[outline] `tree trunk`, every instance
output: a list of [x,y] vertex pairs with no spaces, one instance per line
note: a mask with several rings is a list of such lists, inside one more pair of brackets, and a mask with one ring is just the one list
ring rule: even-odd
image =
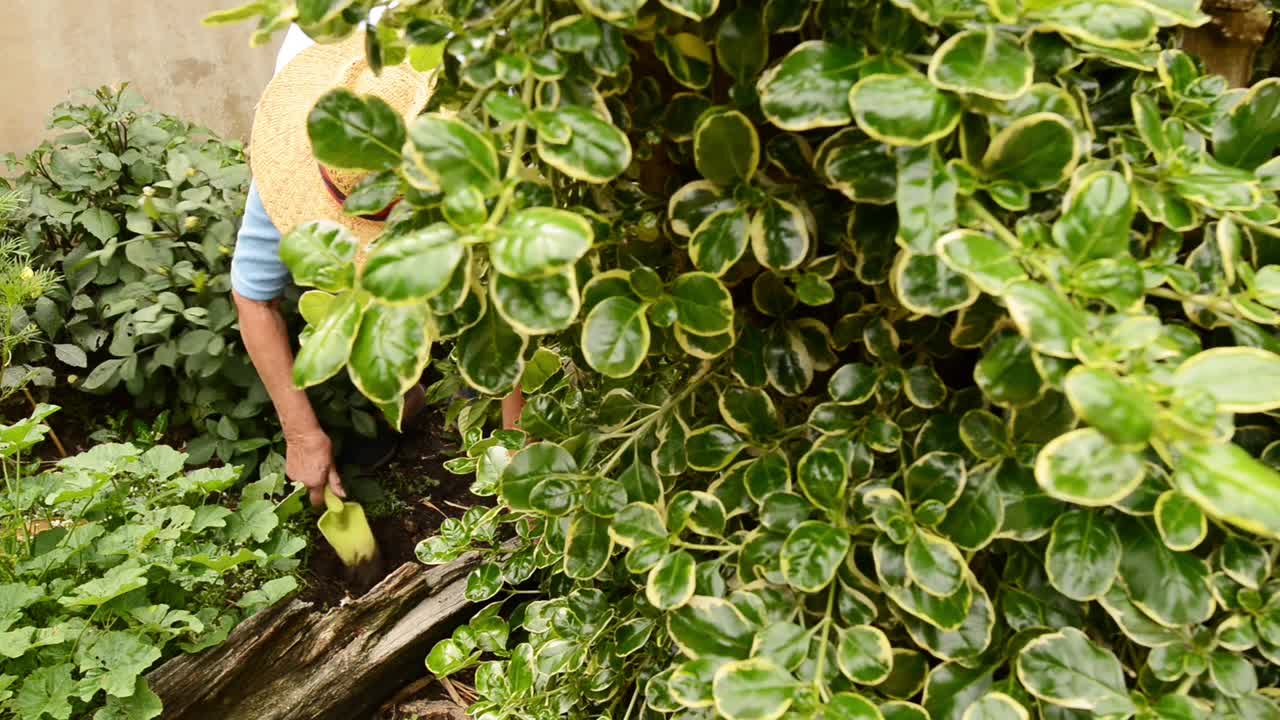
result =
[[1263,42],[1271,20],[1269,11],[1257,0],[1204,0],[1201,8],[1212,17],[1212,21],[1200,27],[1183,31],[1183,49],[1201,58],[1210,72],[1223,75],[1231,87],[1243,87],[1250,84],[1256,54]]
[[147,680],[164,702],[163,720],[368,720],[382,703],[406,683],[423,674],[425,657],[433,643],[449,634],[471,604],[464,596],[466,577],[477,559],[466,557],[434,569],[412,563],[400,567],[366,595],[319,615],[311,603],[294,600],[261,612],[240,625],[224,644],[199,654],[175,658],[153,671]]

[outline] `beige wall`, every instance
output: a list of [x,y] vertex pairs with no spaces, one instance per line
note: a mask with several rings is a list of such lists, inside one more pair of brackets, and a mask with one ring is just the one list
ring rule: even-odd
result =
[[[254,105],[274,66],[275,47],[248,48],[252,24],[213,28],[202,27],[199,20],[208,12],[241,4],[242,0],[0,0],[0,48],[4,48],[0,66],[0,152],[25,152],[43,138],[46,113],[73,90],[128,80],[141,91],[152,107],[201,123],[229,136],[247,140]],[[277,47],[284,33],[277,33]]]

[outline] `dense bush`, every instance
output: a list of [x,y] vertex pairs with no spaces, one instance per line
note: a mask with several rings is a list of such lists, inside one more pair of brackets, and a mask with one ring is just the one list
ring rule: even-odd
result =
[[[250,178],[241,143],[224,141],[210,131],[175,117],[149,110],[136,92],[124,86],[98,89],[91,98],[61,104],[50,113],[49,127],[64,132],[13,163],[21,172],[14,185],[30,199],[24,231],[36,265],[58,268],[66,278],[64,291],[39,301],[32,313],[64,370],[63,378],[83,390],[100,394],[123,386],[142,408],[173,409],[175,424],[196,430],[188,449],[194,465],[216,457],[224,462],[253,463],[276,434],[276,424],[262,414],[270,408],[268,397],[240,343],[230,292],[230,260]],[[352,426],[369,435],[374,431],[372,416],[359,408],[368,406],[350,389],[332,385],[317,393],[317,406],[330,426]]]
[[[1276,411],[1280,404],[1277,168],[1280,80],[1232,91],[1173,46],[1178,27],[1205,23],[1196,3],[1161,0],[871,1],[580,0],[576,1],[402,3],[367,34],[374,64],[444,48],[436,105],[406,128],[382,102],[334,90],[312,110],[309,134],[321,162],[375,173],[350,201],[354,212],[405,196],[359,268],[354,239],[332,223],[306,224],[285,239],[283,254],[299,281],[316,288],[295,379],[307,386],[345,369],[371,399],[392,404],[428,360],[421,339],[450,340],[461,377],[481,392],[500,395],[521,380],[529,398],[522,425],[538,442],[480,431],[463,412],[469,456],[451,464],[499,503],[447,524],[419,548],[423,561],[442,562],[479,546],[487,559],[467,581],[472,600],[500,599],[431,651],[427,667],[443,676],[474,667],[478,718],[677,717],[992,720],[996,718],[1268,718],[1280,716],[1280,580],[1272,577],[1280,520]],[[249,3],[219,19],[259,18],[261,35],[294,17],[315,37],[346,36],[377,0]]]
[[0,399],[7,397],[30,383],[49,385],[52,381],[52,372],[47,368],[21,362],[28,353],[28,347],[37,340],[41,331],[31,319],[29,311],[55,284],[56,276],[47,269],[37,270],[31,266],[29,254],[20,238],[14,236],[11,225],[22,206],[20,195],[12,192],[0,193]]
[[298,584],[291,574],[306,540],[285,528],[284,521],[302,509],[297,495],[280,504],[267,497],[280,491],[284,480],[277,474],[243,488],[234,510],[212,501],[240,480],[239,467],[185,471],[186,455],[163,445],[143,451],[129,444],[103,444],[59,462],[55,470],[36,473],[23,457],[49,430],[41,421],[58,408],[42,405],[32,417],[0,428],[0,462],[6,489],[0,496],[0,714],[24,720],[87,718],[95,707],[94,720],[148,720],[160,714],[160,703],[140,676],[161,659],[183,651],[192,652],[221,643],[240,620],[293,591]]

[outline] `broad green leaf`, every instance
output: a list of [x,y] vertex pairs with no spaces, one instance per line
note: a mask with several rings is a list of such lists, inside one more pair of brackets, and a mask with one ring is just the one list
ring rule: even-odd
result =
[[633,502],[616,513],[612,521],[610,532],[615,541],[619,544],[629,548],[634,548],[642,544],[667,539],[668,532],[662,516],[653,505],[642,502]]
[[609,182],[625,171],[631,163],[632,147],[626,135],[610,122],[600,117],[589,108],[573,105],[563,105],[556,110],[557,120],[569,127],[571,134],[568,142],[558,144],[547,142],[539,135],[537,150],[540,157],[548,164],[575,179],[598,184]]
[[733,325],[733,302],[728,290],[714,275],[696,272],[682,274],[671,284],[670,295],[675,304],[677,324],[686,332],[697,335],[719,335],[731,330]]
[[706,219],[719,212],[739,207],[737,201],[708,180],[697,180],[683,186],[672,195],[668,203],[667,213],[669,217],[672,231],[678,235],[685,237],[693,235]]
[[695,126],[693,134],[694,158],[698,169],[706,179],[723,186],[731,186],[750,180],[755,173],[760,157],[760,141],[753,124],[743,113],[734,110],[705,113]]
[[797,466],[797,481],[802,491],[817,507],[833,512],[838,512],[843,505],[848,479],[848,470],[846,462],[839,452],[829,448],[813,447],[801,458]]
[[728,425],[738,432],[747,435],[757,437],[767,437],[776,433],[779,428],[778,412],[769,394],[763,390],[755,388],[730,387],[722,392],[719,399],[719,409],[722,417]]
[[679,550],[664,556],[655,567],[651,569],[647,578],[645,593],[650,604],[661,610],[672,610],[688,602],[695,592],[695,560],[691,554],[683,550]]
[[724,425],[712,424],[693,430],[685,439],[685,446],[687,461],[690,468],[705,471],[718,471],[728,466],[746,444],[738,434]]
[[734,659],[746,659],[750,654],[754,628],[737,608],[727,600],[714,597],[695,595],[686,604],[667,614],[667,628],[670,638],[685,655],[694,659],[710,656]]
[[507,392],[520,378],[524,367],[523,354],[528,342],[527,338],[517,333],[496,309],[489,308],[477,323],[462,333],[458,340],[454,351],[458,359],[458,368],[463,378],[471,387],[488,394],[499,394]]
[[1044,385],[1034,364],[1028,343],[1019,336],[1006,335],[991,345],[977,364],[974,371],[974,378],[978,386],[989,400],[999,405],[1018,407],[1030,405],[1040,397],[1044,389]]
[[955,593],[964,581],[967,564],[957,548],[951,542],[918,528],[905,547],[905,557],[908,574],[912,581],[928,593],[945,598]]
[[346,363],[352,350],[361,321],[363,310],[354,292],[348,292],[339,296],[333,304],[328,315],[320,325],[316,326],[296,356],[293,371],[293,381],[298,387],[305,388],[321,383],[338,373]]
[[372,247],[360,271],[360,287],[375,297],[389,303],[416,303],[438,296],[448,287],[457,267],[466,255],[465,246],[454,229],[445,223],[438,223],[404,234],[385,237]]
[[753,216],[749,230],[753,252],[760,264],[772,270],[781,271],[794,269],[807,257],[810,246],[810,232],[802,213],[798,207],[784,200],[770,198],[762,208]]
[[1136,709],[1128,694],[1121,664],[1110,652],[1095,645],[1081,632],[1074,628],[1065,628],[1058,632],[1044,635],[1026,644],[1018,654],[1016,665],[1018,679],[1026,689],[1041,700],[1064,707],[1089,711],[1100,716],[1130,716]]
[[894,201],[897,189],[897,158],[891,147],[866,137],[854,128],[850,128],[825,141],[817,153],[814,161],[828,185],[838,190],[854,201],[875,204],[887,204]]
[[399,165],[406,138],[406,130],[403,119],[387,102],[374,95],[362,97],[345,88],[338,87],[329,91],[317,100],[307,119],[307,130],[315,156],[321,163],[334,168],[375,171],[387,170]]
[[859,684],[874,685],[884,681],[889,675],[893,665],[892,648],[887,638],[881,630],[868,625],[848,627],[841,632],[837,648],[837,659],[840,670],[849,679]]
[[1280,145],[1280,79],[1270,77],[1257,82],[1229,112],[1220,117],[1213,129],[1213,148],[1216,159],[1230,166],[1252,170],[1274,157],[1276,148]]
[[661,0],[662,5],[679,14],[697,21],[703,20],[714,14],[719,6],[719,0]]
[[1020,118],[999,132],[991,141],[982,160],[983,167],[994,177],[1020,183],[1034,191],[1045,190],[1057,185],[1071,174],[1077,164],[1081,150],[1075,131],[1065,118],[1055,113],[1039,112]]
[[500,189],[500,172],[497,152],[490,137],[458,119],[435,113],[417,117],[410,130],[410,144],[407,150],[418,174],[409,176],[426,179],[426,186],[420,189],[431,191],[450,191],[464,187],[472,187],[486,197],[496,195]]
[[93,720],[151,720],[161,715],[163,708],[161,698],[152,691],[144,678],[139,677],[132,693],[126,697],[108,696],[105,705],[93,715]]
[[610,520],[584,512],[579,514],[571,521],[565,538],[564,565],[565,575],[578,580],[588,580],[602,572],[607,565],[612,551],[613,541],[610,531]]
[[1064,199],[1063,213],[1053,227],[1053,239],[1073,262],[1080,263],[1091,259],[1116,257],[1127,253],[1129,245],[1129,234],[1136,209],[1129,186],[1121,174],[1111,171],[1093,173],[1073,186]]
[[707,708],[713,706],[714,702],[712,687],[715,673],[728,662],[716,656],[687,661],[675,666],[672,670],[667,683],[668,689],[673,699],[685,708]]
[[287,233],[280,241],[280,258],[289,269],[295,283],[331,292],[336,292],[350,288],[353,284],[355,272],[354,260],[357,251],[358,243],[354,235],[344,227],[332,221],[313,221],[299,225]]
[[495,269],[505,275],[521,278],[536,278],[556,274],[573,265],[592,247],[594,233],[590,223],[580,215],[568,211],[545,207],[535,207],[519,211],[508,216],[495,232],[489,255]]
[[989,27],[961,32],[950,37],[935,51],[928,68],[929,80],[939,88],[953,92],[972,94],[999,100],[1012,99],[1023,93],[1031,85],[1034,66],[1032,56],[1013,35]]
[[1095,600],[1105,594],[1116,578],[1121,557],[1121,541],[1110,521],[1099,513],[1088,510],[1075,510],[1062,515],[1055,521],[1045,553],[1045,566],[1049,581],[1059,592],[1077,601]]
[[987,234],[965,229],[948,232],[937,239],[937,250],[944,263],[967,278],[983,292],[994,295],[1002,295],[1011,283],[1026,279],[1026,275],[1016,257],[1007,245]]
[[988,693],[972,704],[963,713],[962,720],[1029,720],[1030,716],[1026,708],[1016,700],[1007,694],[993,691]]
[[1178,386],[1206,392],[1213,397],[1222,412],[1263,412],[1280,408],[1280,355],[1263,349],[1244,347],[1222,347],[1203,351],[1189,358],[1180,365],[1173,377]]
[[955,662],[946,662],[931,668],[924,689],[922,703],[928,713],[930,720],[962,720],[963,712],[989,690],[993,683],[992,675],[996,668],[979,666],[970,668]]
[[751,6],[739,6],[726,16],[717,30],[715,43],[717,59],[721,67],[738,81],[747,81],[756,77],[767,64],[769,52],[769,31],[765,24],[765,15],[760,8]]
[[956,198],[956,181],[932,145],[918,148],[897,148],[897,163],[896,202],[899,219],[897,242],[914,253],[923,254],[932,253],[940,237],[952,230],[957,223]]
[[1035,476],[1038,483],[1051,496],[1081,505],[1102,507],[1117,502],[1137,488],[1145,474],[1142,459],[1138,454],[1112,443],[1100,432],[1091,428],[1082,428],[1061,435],[1042,448],[1036,459]]
[[1003,297],[1010,315],[1022,334],[1036,351],[1051,356],[1065,358],[1073,358],[1072,343],[1086,336],[1087,331],[1083,314],[1075,305],[1051,288],[1033,281],[1018,281],[1009,286]]
[[432,337],[427,310],[423,305],[391,306],[375,303],[364,310],[349,359],[349,373],[354,384],[366,396],[378,402],[391,402],[401,397],[418,382],[429,360]]
[[654,52],[674,79],[681,85],[696,90],[704,89],[710,84],[713,69],[711,49],[699,36],[685,32],[673,35],[661,34],[654,36]]
[[1178,631],[1161,625],[1132,601],[1122,582],[1115,582],[1104,596],[1098,599],[1098,603],[1108,614],[1126,636],[1145,647],[1156,647],[1167,646],[1179,641],[1181,637]]
[[23,720],[39,720],[47,716],[56,720],[68,720],[73,710],[71,698],[77,692],[77,684],[72,675],[75,666],[70,663],[55,665],[45,665],[36,668],[24,677],[22,684],[12,702],[12,706]]
[[1134,603],[1159,623],[1168,626],[1194,625],[1205,621],[1212,615],[1215,605],[1209,586],[1207,564],[1192,554],[1173,551],[1166,546],[1151,520],[1122,516],[1117,518],[1116,526],[1124,545],[1120,571]]
[[929,144],[951,133],[960,121],[960,105],[955,98],[938,90],[921,74],[877,74],[863,78],[850,89],[848,100],[859,127],[870,136],[889,145],[916,146]]
[[517,332],[526,335],[544,335],[565,329],[576,320],[580,306],[580,302],[575,273],[569,268],[556,274],[530,279],[524,279],[499,274],[490,280],[492,305]]
[[1142,388],[1126,382],[1103,370],[1081,366],[1068,373],[1062,386],[1075,413],[1114,442],[1124,445],[1145,444],[1153,432],[1157,411],[1155,404]]
[[797,589],[806,592],[816,592],[829,585],[850,547],[850,538],[848,532],[819,521],[806,521],[796,526],[790,533],[781,550],[782,571],[788,583]]
[[1180,448],[1172,484],[1180,492],[1193,500],[1208,514],[1249,531],[1274,538],[1280,538],[1280,475],[1271,467],[1262,463],[1237,445],[1228,443]]
[[1158,29],[1155,17],[1146,9],[1137,5],[1117,4],[1094,0],[1067,0],[1063,2],[1047,3],[1038,7],[1029,15],[1039,22],[1042,29],[1055,31],[1079,40],[1105,48],[1141,48],[1153,40]]
[[581,340],[582,351],[589,365],[598,372],[614,378],[627,377],[636,371],[643,362],[649,351],[650,329],[646,319],[644,306],[627,297],[615,296],[606,299],[595,306],[587,316],[583,324]]
[[936,528],[939,532],[964,550],[977,550],[987,545],[1001,530],[1004,523],[1005,512],[1004,499],[996,482],[994,469],[987,467],[968,472],[963,491],[955,502],[948,508],[946,516]]
[[1176,551],[1188,551],[1193,549],[1203,541],[1209,531],[1205,515],[1192,500],[1174,490],[1163,492],[1155,505],[1154,518],[1162,539],[1169,548]]
[[109,631],[100,634],[89,644],[78,650],[78,663],[83,677],[82,682],[90,683],[102,689],[109,695],[122,698],[131,696],[136,690],[137,679],[161,657],[161,650],[144,636],[127,631]]
[[792,703],[800,685],[786,670],[762,657],[728,663],[716,672],[713,683],[713,695],[717,712],[729,720],[775,720],[783,716]]
[[749,242],[749,220],[745,208],[735,207],[716,213],[702,222],[689,241],[689,255],[695,267],[702,271],[719,277],[727,272],[744,254]]
[[857,49],[815,40],[798,44],[779,63],[762,74],[757,82],[761,110],[772,124],[784,130],[801,131],[825,127],[838,127],[848,124],[852,118],[849,106],[849,91],[859,77],[858,65],[863,59],[863,53]]
[[923,315],[940,316],[972,304],[978,297],[978,288],[964,275],[951,269],[939,256],[932,254],[920,254],[904,249],[899,252],[892,269],[891,284],[899,300],[907,309]]

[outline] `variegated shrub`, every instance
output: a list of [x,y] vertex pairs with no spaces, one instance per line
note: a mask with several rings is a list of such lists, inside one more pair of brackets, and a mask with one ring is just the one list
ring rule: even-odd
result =
[[[309,131],[321,162],[373,172],[347,206],[364,213],[404,197],[361,266],[353,239],[333,225],[308,225],[286,237],[284,253],[299,282],[317,287],[302,306],[313,324],[299,358],[297,381],[309,385],[344,370],[389,413],[442,340],[469,385],[490,396],[524,386],[523,435],[481,430],[489,399],[474,401],[458,415],[469,453],[450,467],[475,476],[474,492],[497,498],[421,543],[421,559],[440,563],[479,548],[485,560],[468,580],[471,599],[493,602],[430,653],[428,668],[442,676],[475,669],[475,718],[830,718],[870,720],[1266,719],[1280,717],[1280,579],[1272,576],[1280,529],[1280,354],[1280,160],[1280,80],[1233,91],[1176,47],[1180,31],[1208,21],[1194,0],[525,0],[403,0],[366,33],[373,63],[409,61],[440,76],[432,108],[407,128],[380,101],[335,91],[315,107]],[[220,19],[258,18],[260,38],[295,19],[322,41],[349,36],[378,0],[259,0]]]

